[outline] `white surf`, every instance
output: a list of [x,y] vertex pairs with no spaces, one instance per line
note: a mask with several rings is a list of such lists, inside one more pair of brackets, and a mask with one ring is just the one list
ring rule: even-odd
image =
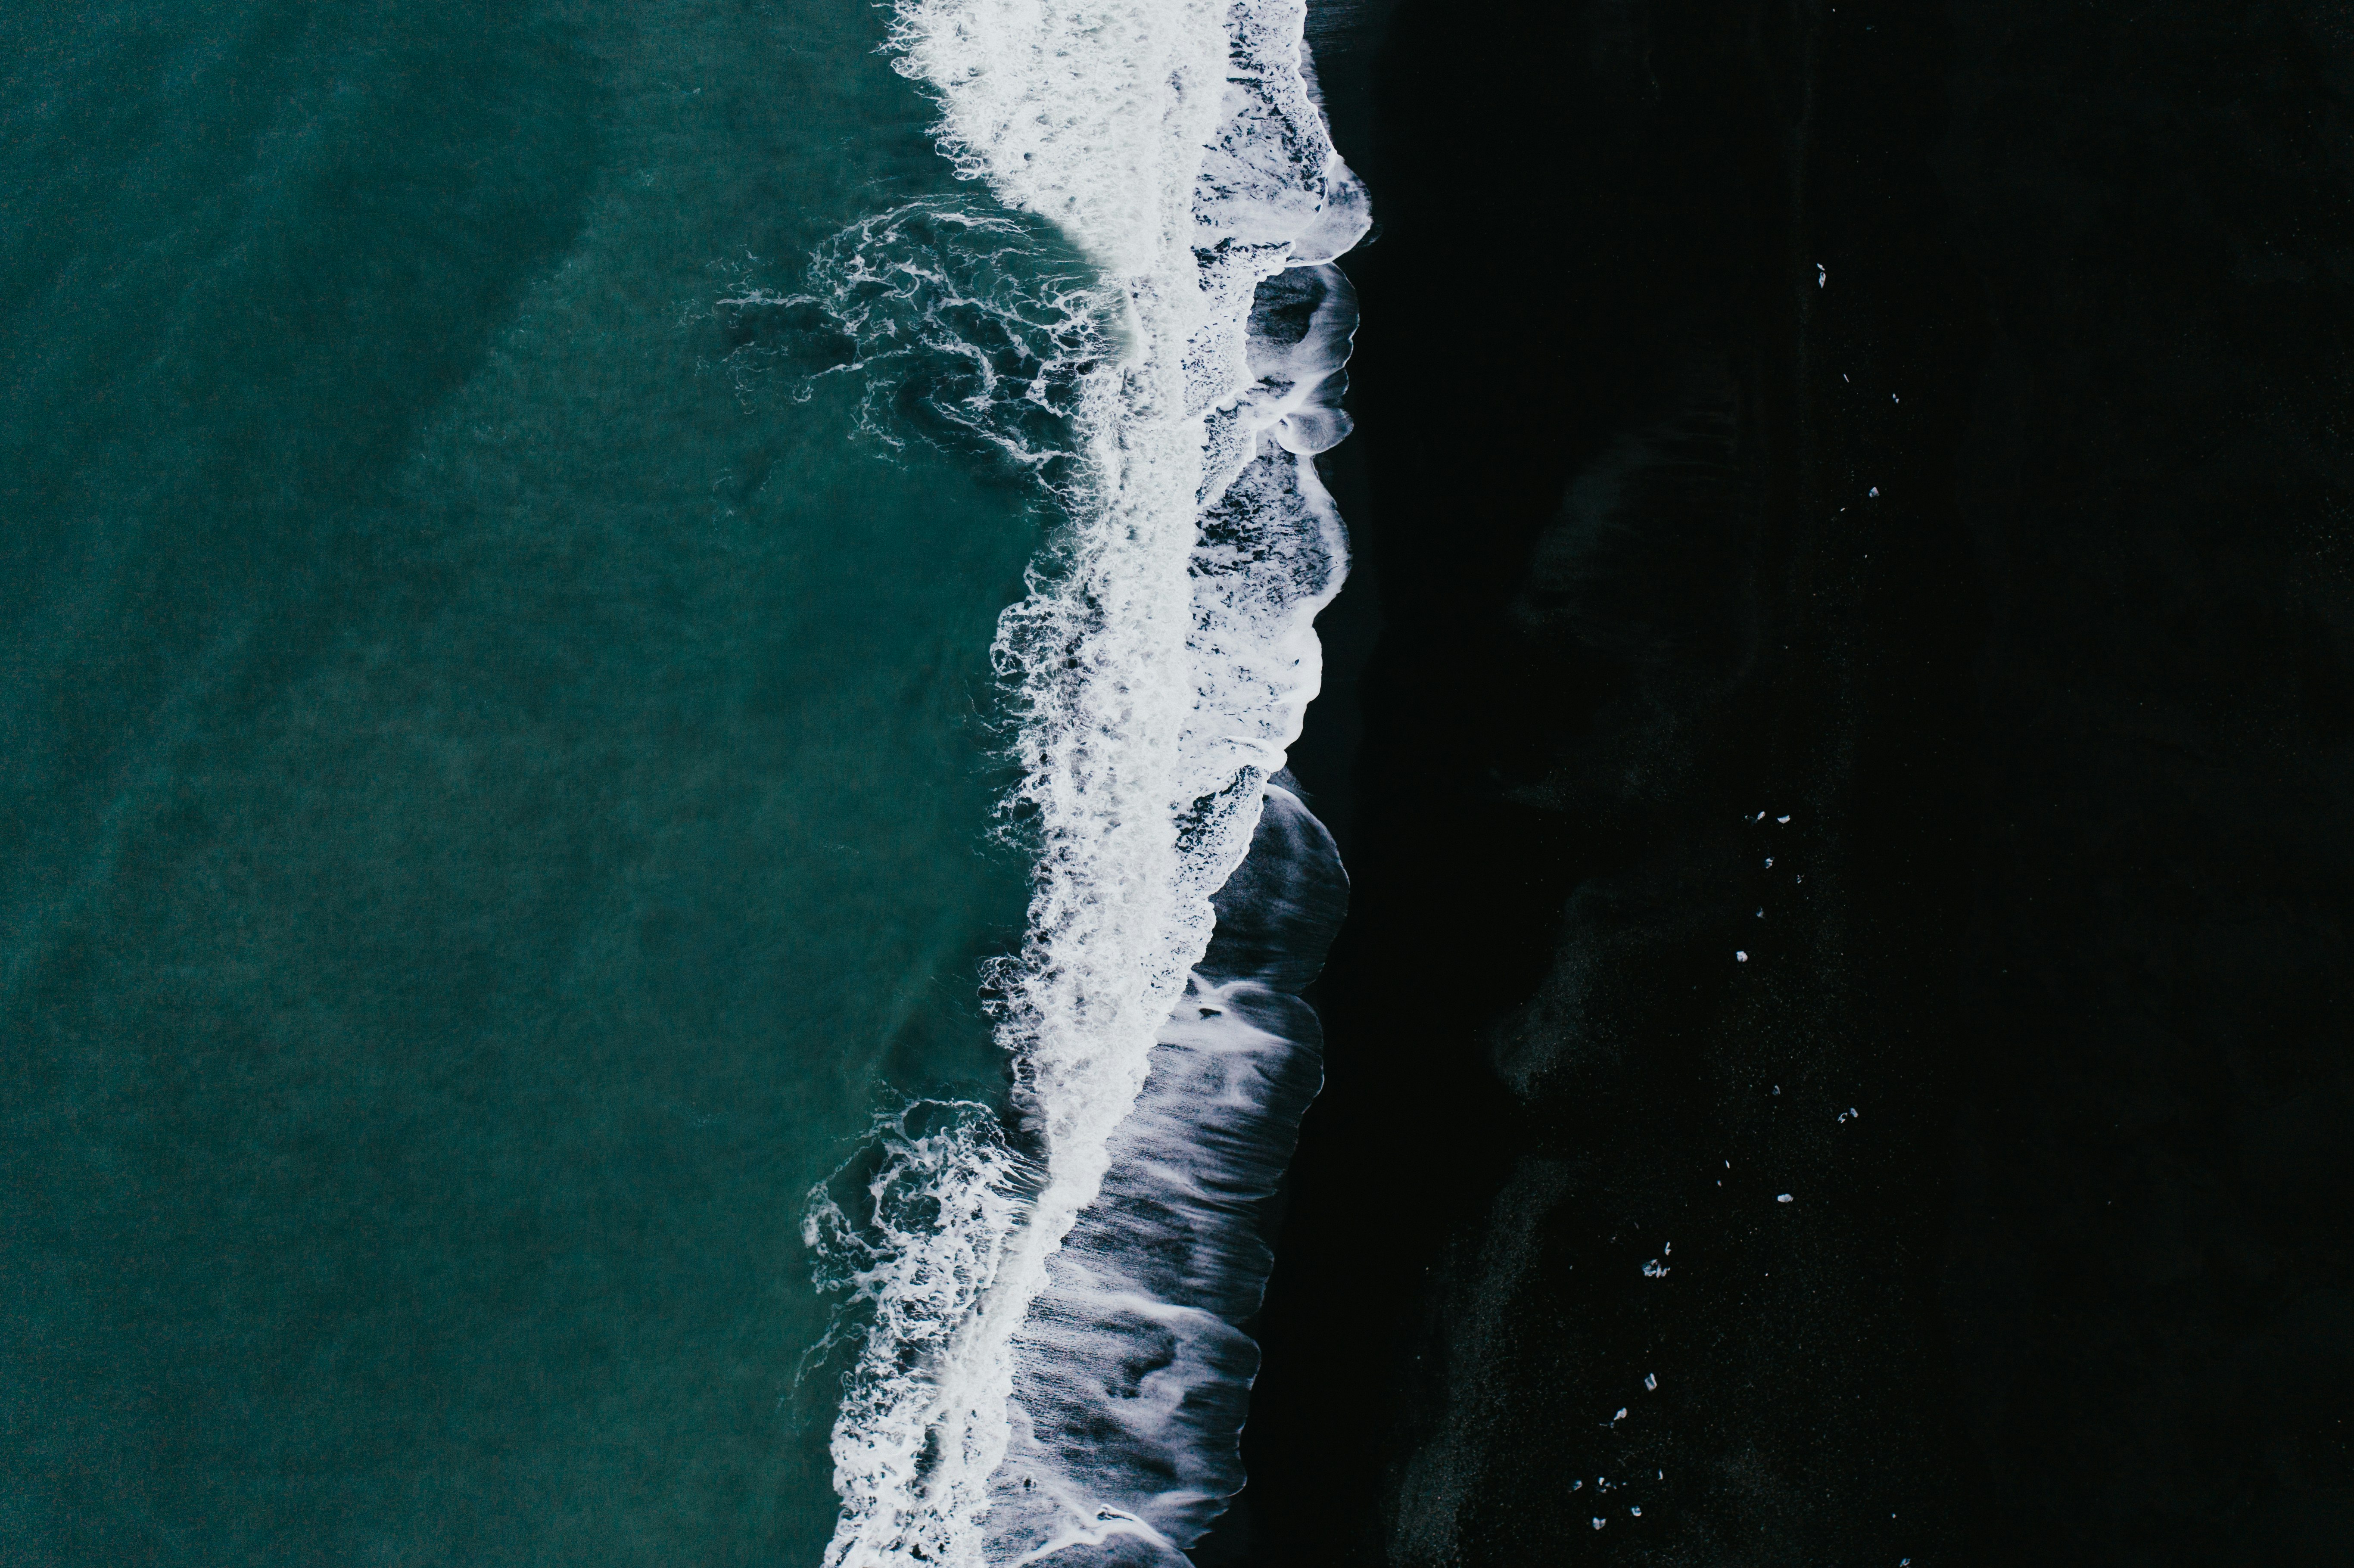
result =
[[1241,1482],[1233,1440],[1257,1355],[1240,1331],[1267,1276],[1250,1208],[1287,1154],[1316,1047],[1302,1006],[1262,972],[1202,970],[1218,894],[1250,848],[1270,798],[1283,859],[1337,884],[1338,858],[1295,796],[1269,789],[1321,678],[1312,620],[1341,586],[1346,536],[1310,458],[1346,435],[1339,383],[1355,320],[1352,293],[1331,260],[1366,230],[1364,193],[1335,154],[1310,85],[1300,0],[901,0],[892,35],[902,68],[937,96],[942,149],[1007,207],[1051,220],[1091,261],[1100,283],[1070,314],[1090,335],[1084,367],[1055,382],[1076,445],[1060,489],[1071,516],[1067,539],[1001,624],[995,656],[1017,699],[1018,810],[1039,848],[1025,947],[995,975],[1022,1133],[1010,1144],[963,1107],[895,1124],[856,1215],[816,1193],[807,1229],[832,1277],[871,1310],[832,1445],[843,1510],[828,1564],[1176,1562]]

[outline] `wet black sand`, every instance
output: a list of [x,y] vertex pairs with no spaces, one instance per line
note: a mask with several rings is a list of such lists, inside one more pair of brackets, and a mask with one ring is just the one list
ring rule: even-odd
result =
[[1354,904],[1322,983],[1330,1082],[1307,1121],[1283,1219],[1246,1454],[1253,1484],[1204,1563],[2318,1564],[2354,1561],[2354,1287],[2345,1243],[2354,1122],[2347,1012],[2354,832],[2354,22],[2328,5],[1712,5],[1404,1],[1389,16],[1325,17],[1336,132],[1374,188],[1381,236],[1348,265],[1363,291],[1353,439],[1331,467],[1362,561],[1328,628],[1337,677],[1297,761],[1351,862]]

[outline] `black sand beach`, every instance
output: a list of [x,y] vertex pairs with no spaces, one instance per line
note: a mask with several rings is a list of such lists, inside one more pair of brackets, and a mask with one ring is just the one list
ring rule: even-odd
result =
[[1352,440],[1328,462],[1361,562],[1327,628],[1336,676],[1296,760],[1351,864],[1353,905],[1321,983],[1329,1067],[1285,1199],[1239,1507],[1195,1555],[1205,1563],[2329,1564],[2354,1554],[2354,1293],[2345,1240],[2354,1114],[2347,1027],[2354,823],[2354,23],[2327,4],[1493,5],[1405,0],[1388,17],[1325,15],[1324,78],[1342,149],[1372,183],[1381,232],[1346,265],[1363,291]]

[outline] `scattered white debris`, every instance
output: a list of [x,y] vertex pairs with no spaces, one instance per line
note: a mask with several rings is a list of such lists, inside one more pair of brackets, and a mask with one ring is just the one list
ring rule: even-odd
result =
[[1638,1506],[1630,1507],[1630,1514],[1635,1517],[1640,1517],[1642,1510]]
[[1748,956],[1744,950],[1736,950],[1735,958],[1737,962],[1747,962]]
[[1797,874],[1795,878],[1795,883],[1799,884],[1803,884],[1803,874]]
[[1828,275],[1826,270],[1821,264],[1818,262],[1819,284],[1819,289],[1827,287]]
[[1613,1419],[1615,1421],[1624,1419],[1628,1413],[1627,1409],[1623,1407],[1617,1412]]
[[1877,498],[1880,493],[1876,486],[1869,488],[1868,494],[1868,498]]
[[1751,821],[1758,822],[1762,822],[1766,815],[1766,811],[1761,810]]
[[1671,1269],[1662,1264],[1657,1258],[1647,1262],[1642,1268],[1643,1275],[1647,1277],[1664,1277]]
[[1859,1118],[1859,1113],[1854,1107],[1850,1107],[1844,1112],[1840,1114],[1836,1119],[1842,1124],[1848,1120]]
[[1892,392],[1892,402],[1896,403],[1901,402],[1901,398],[1896,395]]
[[1794,1200],[1793,1195],[1789,1193],[1777,1194],[1776,1202],[1782,1203],[1791,1203]]
[[1655,1391],[1659,1383],[1655,1374],[1647,1374],[1644,1380],[1644,1385],[1647,1391]]
[[1663,1245],[1663,1255],[1671,1255],[1672,1249],[1671,1243]]
[[1593,1528],[1597,1531],[1603,1528],[1606,1521],[1602,1517],[1593,1517],[1592,1521]]

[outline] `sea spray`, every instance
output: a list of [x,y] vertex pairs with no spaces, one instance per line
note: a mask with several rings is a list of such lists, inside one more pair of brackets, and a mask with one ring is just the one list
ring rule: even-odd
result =
[[[1063,456],[1066,536],[1002,622],[993,652],[1012,696],[1016,811],[1037,854],[1026,939],[991,976],[1013,1077],[1010,1134],[964,1116],[888,1149],[857,1217],[821,1192],[809,1233],[824,1277],[870,1311],[832,1443],[842,1514],[830,1564],[1016,1563],[1096,1544],[1099,1557],[1175,1556],[1239,1484],[1231,1442],[1254,1361],[1235,1346],[1266,1273],[1249,1248],[1204,1248],[1198,1278],[1145,1279],[1134,1224],[1113,1224],[1099,1198],[1136,1220],[1162,1180],[1171,1225],[1247,1229],[1259,1176],[1224,1177],[1173,1158],[1198,1073],[1161,1072],[1172,1091],[1132,1118],[1175,1015],[1198,1037],[1220,982],[1197,970],[1215,925],[1212,900],[1242,861],[1321,671],[1311,622],[1345,572],[1345,535],[1310,459],[1346,433],[1337,391],[1355,315],[1345,281],[1329,262],[1365,229],[1363,192],[1335,154],[1305,78],[1298,0],[1049,6],[1024,0],[902,0],[891,34],[902,68],[937,96],[942,149],[1009,208],[1052,221],[1096,269],[1096,287],[1065,295],[1063,324],[1022,313],[1013,375],[991,364],[969,410],[1037,403],[1044,385],[1067,446],[980,432],[1013,458]],[[940,301],[973,302],[953,267],[872,264],[904,225],[870,228],[811,270],[938,324]],[[1117,1372],[1141,1335],[1166,1361],[1150,1388]],[[1297,1115],[1277,1109],[1236,1146],[1288,1143]],[[1290,1037],[1263,1028],[1226,1055],[1282,1057]],[[991,232],[986,223],[933,224],[943,242]]]

